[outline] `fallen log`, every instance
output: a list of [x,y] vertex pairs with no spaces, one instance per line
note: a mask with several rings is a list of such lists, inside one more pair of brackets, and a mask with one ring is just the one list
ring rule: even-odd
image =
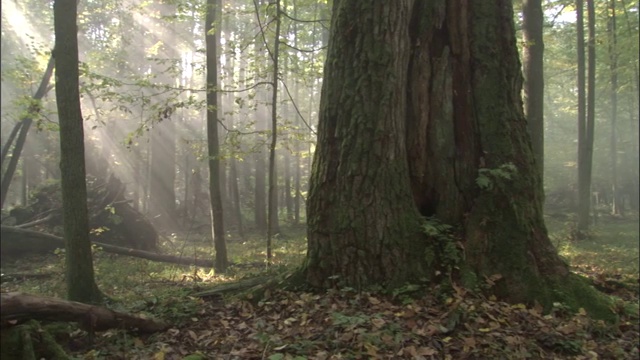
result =
[[[9,256],[13,254],[28,253],[36,253],[51,252],[58,248],[65,248],[64,238],[40,232],[8,226],[0,226],[0,244],[3,256]],[[142,258],[154,261],[171,263],[185,265],[194,265],[202,267],[214,267],[213,260],[186,258],[170,255],[161,254],[111,245],[93,241],[92,243],[100,247],[106,252],[135,257]]]
[[50,213],[50,214],[43,218],[26,223],[20,224],[15,226],[15,227],[20,228],[27,228],[31,227],[48,222],[54,218],[53,214]]
[[31,320],[46,321],[69,321],[78,323],[87,331],[101,331],[113,328],[121,328],[149,333],[167,329],[168,325],[163,322],[134,315],[115,311],[99,306],[90,305],[82,303],[47,297],[43,297],[17,292],[1,293],[0,304],[0,320],[3,327],[19,321]]

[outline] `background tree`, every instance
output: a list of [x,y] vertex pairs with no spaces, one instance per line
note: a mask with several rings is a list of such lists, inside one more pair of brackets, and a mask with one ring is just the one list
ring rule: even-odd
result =
[[[504,0],[492,2],[455,1],[444,3],[376,1],[372,3],[344,1],[334,1],[331,31],[322,91],[317,149],[315,154],[308,204],[308,253],[303,272],[311,286],[330,287],[336,283],[360,288],[376,284],[391,287],[426,278],[435,283],[447,282],[455,267],[460,267],[462,280],[472,287],[474,278],[498,274],[502,277],[494,291],[510,301],[539,302],[549,307],[558,294],[554,289],[563,288],[566,303],[582,301],[601,316],[611,316],[606,306],[585,300],[594,297],[578,279],[570,277],[567,265],[559,258],[548,237],[542,215],[541,177],[534,162],[520,96],[522,81],[514,28],[512,2]],[[459,242],[443,239],[447,228],[441,224],[453,226]],[[464,255],[451,255],[463,249]]]
[[[279,73],[280,35],[281,17],[280,0],[275,0],[275,33],[272,52],[270,51],[273,63],[272,82],[271,119],[271,142],[269,148],[269,176],[268,199],[268,215],[267,238],[267,262],[270,263],[272,256],[272,238],[278,230],[278,212],[277,189],[276,158],[276,152],[278,128],[278,95]],[[268,47],[266,42],[264,46]]]
[[523,19],[523,61],[524,85],[524,111],[527,118],[528,126],[531,136],[533,150],[540,174],[544,175],[544,83],[543,56],[544,52],[543,31],[543,13],[541,0],[524,0],[522,5]]
[[[578,183],[579,201],[577,229],[582,232],[588,230],[591,220],[590,216],[591,208],[591,195],[593,156],[593,151],[595,123],[595,16],[594,4],[592,0],[587,0],[588,26],[588,64],[587,73],[588,79],[586,91],[587,95],[586,104],[586,118],[584,123],[579,119],[578,123],[580,136],[578,145],[579,149],[578,158]],[[582,20],[582,13],[578,13],[578,42],[583,43],[585,39],[581,36],[583,29],[581,28]],[[578,45],[582,47],[582,59],[580,59],[580,52],[578,62],[584,63],[584,45]],[[581,12],[582,8],[581,0],[577,0],[579,4],[576,11]],[[582,90],[584,95],[584,80],[583,78]],[[580,91],[580,79],[579,77],[578,91]]]
[[9,138],[2,148],[2,163],[3,165],[15,138],[15,143],[12,155],[6,170],[2,176],[2,180],[0,200],[0,208],[2,208],[6,199],[12,179],[16,169],[29,131],[34,117],[38,116],[39,107],[39,103],[42,98],[49,90],[49,83],[54,67],[54,60],[51,55],[44,74],[39,86],[33,97],[33,102],[29,108],[29,113],[25,115],[23,119],[15,125]]
[[577,54],[578,71],[577,78],[577,83],[578,103],[577,107],[578,117],[577,121],[578,127],[578,180],[578,229],[583,230],[587,229],[589,224],[590,194],[590,189],[586,187],[586,166],[585,161],[587,137],[586,128],[586,56],[584,42],[584,4],[583,0],[576,0]]
[[211,210],[212,232],[216,257],[215,267],[220,271],[225,271],[228,265],[224,224],[224,217],[220,181],[220,149],[218,135],[218,64],[217,46],[220,22],[216,15],[221,4],[218,0],[207,0],[205,32],[206,36],[207,74],[206,88],[207,92],[207,127],[210,201]]
[[60,160],[64,229],[64,236],[66,244],[65,262],[68,300],[90,303],[100,302],[102,298],[94,279],[93,263],[89,233],[85,176],[84,139],[83,122],[80,104],[78,58],[77,23],[77,0],[56,0],[54,4],[55,58],[56,97],[60,127]]
[[611,213],[617,215],[621,215],[621,208],[619,204],[618,185],[618,178],[617,174],[618,170],[617,141],[617,114],[618,106],[617,102],[618,82],[617,68],[618,59],[617,50],[616,1],[612,0],[609,3],[608,19],[607,23],[608,45],[610,68],[610,81],[611,85],[610,92],[610,100],[611,114],[610,125],[611,123],[610,144],[611,186]]
[[[578,42],[575,40],[577,36],[575,1],[547,0],[543,3],[544,10],[545,66],[545,184],[548,201],[546,210],[550,213],[560,211],[577,212],[578,189],[576,176],[578,163],[577,158],[578,127],[575,122],[578,115],[579,94],[584,97],[586,90],[586,74],[580,89],[576,85],[579,64],[576,60]],[[618,82],[617,100],[618,104],[616,146],[618,174],[618,194],[620,208],[634,211],[638,209],[637,175],[638,167],[637,93],[635,71],[638,60],[638,16],[625,17],[624,14],[637,14],[637,3],[617,1],[618,25],[616,31],[618,38],[617,66]],[[591,192],[596,210],[601,213],[611,212],[612,199],[611,152],[596,149],[611,149],[611,96],[595,96],[595,130]],[[607,52],[597,52],[595,92],[610,94],[611,89],[611,75],[610,60]],[[595,10],[596,29],[607,29],[610,2],[594,2]],[[609,45],[610,35],[603,31],[595,34],[596,44]],[[586,72],[586,58],[581,67]],[[582,108],[581,116],[585,117],[586,109]]]

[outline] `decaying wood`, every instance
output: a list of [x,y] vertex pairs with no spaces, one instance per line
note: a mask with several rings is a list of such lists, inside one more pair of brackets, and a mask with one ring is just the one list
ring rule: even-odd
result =
[[0,306],[0,319],[3,327],[15,321],[29,320],[66,321],[78,322],[84,328],[91,331],[100,331],[115,328],[122,328],[144,332],[155,332],[164,330],[169,326],[161,321],[139,317],[135,315],[113,311],[104,307],[47,297],[43,297],[17,292],[1,293]]
[[[90,228],[100,233],[99,238],[93,239],[107,244],[147,251],[156,251],[158,243],[158,233],[148,219],[131,205],[132,201],[125,198],[126,187],[115,175],[111,174],[106,181],[89,175],[87,181],[87,204]],[[21,228],[31,227],[39,225],[42,231],[51,233],[57,227],[62,226],[62,205],[59,200],[60,192],[60,185],[55,183],[40,189],[32,194],[34,200],[28,207],[15,207],[10,212],[10,217],[3,221],[3,225],[15,226]]]
[[[0,226],[0,241],[3,256],[10,256],[11,254],[28,253],[44,253],[53,251],[58,248],[64,248],[65,244],[63,238],[48,234],[30,230],[6,226]],[[204,267],[214,267],[213,260],[203,259],[184,258],[176,256],[155,253],[139,250],[115,246],[94,241],[93,244],[100,246],[106,252],[129,256],[142,258],[154,261],[171,263],[185,265],[194,265]]]

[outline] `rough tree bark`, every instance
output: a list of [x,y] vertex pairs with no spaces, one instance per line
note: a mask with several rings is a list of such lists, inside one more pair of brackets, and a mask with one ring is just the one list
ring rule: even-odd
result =
[[55,58],[56,99],[59,118],[60,134],[60,159],[62,200],[63,206],[64,232],[66,243],[65,263],[66,273],[67,295],[69,300],[90,303],[102,302],[102,296],[95,282],[93,264],[89,234],[89,223],[87,205],[87,194],[85,176],[84,134],[83,122],[80,104],[77,29],[77,0],[56,0],[54,4]]
[[[500,274],[502,278],[491,291],[509,301],[532,303],[536,301],[547,306],[558,300],[574,305],[594,300],[585,306],[604,317],[612,314],[587,285],[572,275],[549,241],[542,213],[541,179],[534,160],[520,96],[522,80],[516,42],[511,1],[451,1],[447,2],[381,1],[362,2],[335,0],[323,83],[317,145],[310,184],[308,204],[308,255],[301,272],[311,286],[325,288],[340,284],[360,288],[372,285],[396,287],[425,278],[435,284],[449,281],[442,274],[443,265],[454,263],[461,270],[453,273],[466,286],[475,286],[482,277]],[[454,227],[457,240],[446,240],[422,230],[437,221]],[[456,249],[462,253],[457,259],[450,253]]]
[[345,285],[360,287],[378,283],[400,283],[427,272],[421,260],[426,243],[421,238],[419,214],[413,203],[408,173],[407,152],[405,144],[407,71],[411,46],[408,26],[411,15],[410,2],[361,2],[335,1],[321,98],[317,148],[315,152],[307,205],[308,231],[307,279],[312,286],[331,287],[337,274]]

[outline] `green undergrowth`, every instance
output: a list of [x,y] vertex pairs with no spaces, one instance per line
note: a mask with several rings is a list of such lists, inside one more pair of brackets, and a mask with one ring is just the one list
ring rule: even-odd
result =
[[[227,241],[229,260],[233,264],[226,273],[216,273],[214,269],[157,262],[139,258],[111,254],[98,247],[93,246],[95,277],[100,289],[116,303],[120,302],[129,304],[138,301],[153,301],[165,292],[175,298],[174,289],[196,290],[206,287],[268,272],[266,264],[266,239],[254,233],[248,235],[245,240],[235,239]],[[61,298],[65,298],[64,271],[64,250],[51,255],[36,255],[2,262],[2,291],[18,291]],[[272,243],[273,255],[271,268],[295,268],[300,264],[306,251],[305,229],[301,227],[284,227],[281,233],[274,238]],[[163,253],[187,258],[214,259],[213,247],[209,235],[184,233],[161,238],[161,249]]]
[[551,240],[558,250],[560,255],[564,257],[571,266],[572,271],[579,276],[572,279],[571,284],[563,284],[563,288],[576,294],[585,293],[590,293],[589,284],[609,297],[610,305],[617,314],[624,313],[637,318],[640,311],[638,302],[639,257],[639,244],[640,234],[638,213],[631,213],[623,217],[601,216],[597,224],[592,225],[585,238],[577,239],[576,235],[574,214],[563,216],[546,216],[546,222]]
[[574,220],[570,217],[560,220],[554,217],[546,217],[546,222],[552,243],[556,246],[559,252],[572,266],[578,272],[594,272],[608,274],[624,280],[637,281],[640,271],[639,254],[640,250],[639,245],[640,234],[638,214],[634,213],[624,218],[608,217],[601,217],[600,221],[591,228],[585,239],[577,240],[573,235],[575,231]]

